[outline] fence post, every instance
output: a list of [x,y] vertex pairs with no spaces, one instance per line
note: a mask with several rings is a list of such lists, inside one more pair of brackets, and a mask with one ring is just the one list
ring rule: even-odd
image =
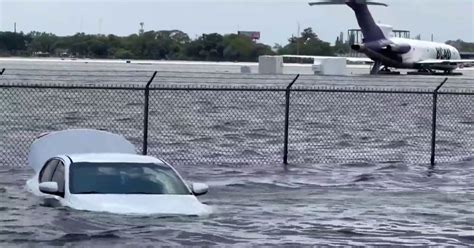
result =
[[144,116],[143,143],[142,153],[143,155],[147,155],[148,145],[148,130],[149,110],[149,90],[150,86],[157,74],[157,71],[155,71],[152,76],[149,80],[145,88],[145,93],[144,112]]
[[289,116],[290,98],[291,88],[301,75],[299,73],[287,87],[286,89],[286,93],[285,118],[285,125],[284,144],[284,152],[283,161],[286,166],[288,163],[288,152],[289,132]]
[[0,71],[0,75],[4,75],[2,74],[4,73],[6,69],[4,68]]
[[432,126],[431,155],[431,166],[435,166],[436,146],[437,118],[437,113],[438,93],[439,91],[448,80],[448,78],[444,78],[446,79],[434,90],[433,95],[433,103],[432,122]]

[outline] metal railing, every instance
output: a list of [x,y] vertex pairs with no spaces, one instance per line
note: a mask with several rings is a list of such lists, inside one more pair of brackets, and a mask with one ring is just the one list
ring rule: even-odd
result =
[[[29,145],[39,133],[72,128],[90,128],[106,130],[121,134],[141,149],[141,153],[153,155],[171,161],[175,164],[221,165],[237,166],[290,163],[392,163],[397,162],[431,164],[438,162],[456,161],[472,155],[474,150],[474,90],[443,91],[442,85],[449,83],[446,79],[433,90],[421,89],[369,89],[361,87],[334,87],[307,85],[298,85],[299,75],[293,78],[229,75],[224,78],[218,75],[199,75],[212,83],[176,84],[198,78],[195,74],[178,76],[172,79],[154,72],[146,83],[106,85],[101,83],[92,85],[84,84],[84,79],[56,84],[56,77],[31,75],[34,79],[21,72],[0,83],[0,165],[25,164]],[[278,85],[241,83],[247,80],[252,82],[265,81],[279,81]],[[216,80],[238,80],[236,84],[215,85]],[[118,75],[105,75],[101,72],[98,77],[113,81]],[[27,82],[14,82],[13,77],[18,77]],[[291,80],[290,84],[283,84],[284,80]],[[3,69],[1,79],[7,75]],[[60,75],[62,81],[68,75]]]

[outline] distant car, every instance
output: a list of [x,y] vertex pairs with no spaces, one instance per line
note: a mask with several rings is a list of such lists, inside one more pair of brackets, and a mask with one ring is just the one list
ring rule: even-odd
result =
[[33,193],[39,196],[53,198],[59,201],[61,205],[80,210],[107,212],[122,214],[152,214],[175,215],[205,215],[211,212],[210,207],[200,202],[196,196],[207,194],[208,188],[207,184],[195,183],[188,185],[173,167],[160,159],[148,156],[137,155],[133,145],[121,136],[97,130],[67,130],[41,135],[31,146],[29,156],[29,164],[36,172],[33,178],[27,181],[27,187]]

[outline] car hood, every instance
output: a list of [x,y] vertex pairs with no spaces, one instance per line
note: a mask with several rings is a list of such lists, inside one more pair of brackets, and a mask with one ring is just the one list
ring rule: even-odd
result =
[[121,214],[131,214],[148,215],[152,214],[175,215],[195,215],[199,216],[211,214],[211,208],[208,206],[203,204],[193,195],[129,195],[125,194],[121,195],[115,194],[70,194],[65,204],[72,208],[80,210],[107,212]]

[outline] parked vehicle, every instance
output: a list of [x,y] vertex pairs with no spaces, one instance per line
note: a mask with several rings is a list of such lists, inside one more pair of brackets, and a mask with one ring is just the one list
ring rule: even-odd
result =
[[169,164],[157,158],[136,154],[135,147],[128,141],[124,137],[106,132],[94,130],[67,130],[45,134],[36,139],[31,146],[29,156],[29,164],[36,172],[32,179],[27,181],[27,186],[30,191],[38,196],[56,199],[61,205],[81,210],[108,212],[122,214],[154,214],[177,215],[205,215],[211,212],[210,207],[200,202],[196,196],[207,194],[208,188],[207,184],[195,183],[188,185],[174,168]]

